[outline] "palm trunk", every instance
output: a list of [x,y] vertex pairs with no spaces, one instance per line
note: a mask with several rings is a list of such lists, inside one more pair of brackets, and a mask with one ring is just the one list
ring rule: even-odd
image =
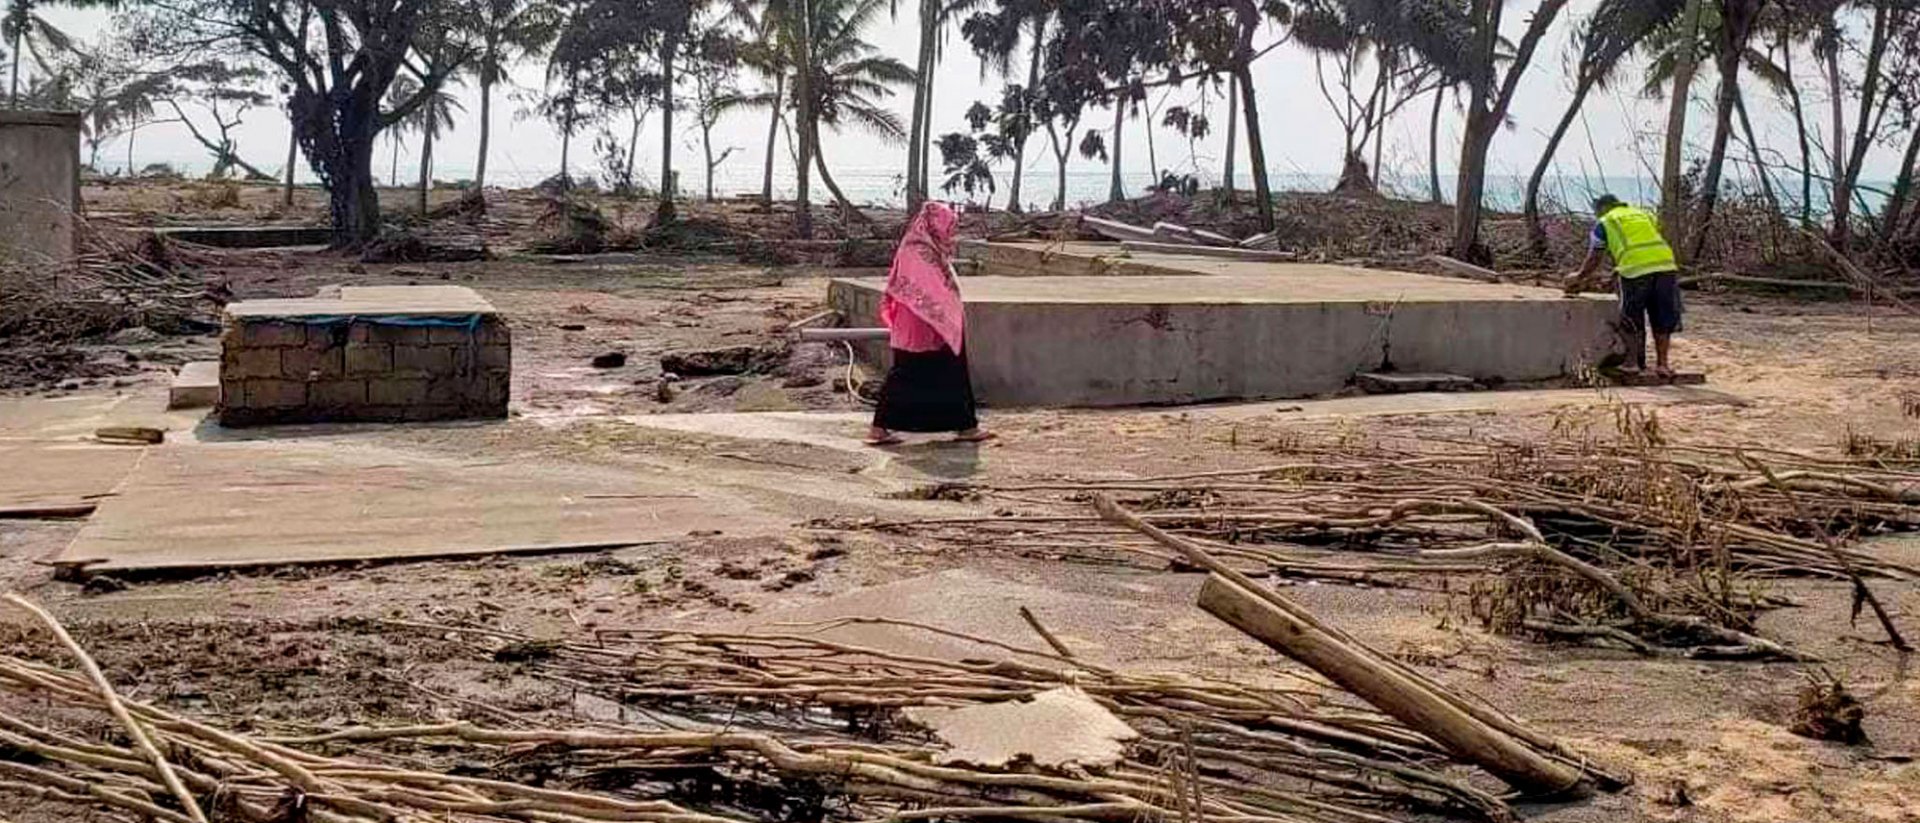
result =
[[1792,51],[1792,32],[1783,35],[1782,49],[1783,55],[1783,70],[1788,81],[1786,89],[1795,123],[1801,162],[1800,222],[1804,228],[1812,224],[1811,201],[1812,179],[1812,153],[1803,102],[1793,74]]
[[1273,200],[1265,155],[1255,88],[1253,84],[1250,63],[1243,59],[1237,69],[1241,108],[1243,109],[1250,164],[1261,227],[1263,231],[1272,231],[1276,226]]
[[673,117],[675,72],[680,36],[677,31],[668,34],[663,40],[660,64],[662,73],[661,102],[662,111],[660,200],[655,219],[656,224],[670,223],[677,219],[675,200],[677,186],[674,177],[672,155]]
[[1155,112],[1149,108],[1147,117],[1143,123],[1148,146],[1149,158],[1150,187],[1157,186],[1163,181],[1157,161],[1157,156],[1154,135],[1154,124]]
[[1227,203],[1232,201],[1235,188],[1235,170],[1238,110],[1237,93],[1239,78],[1237,73],[1230,76],[1226,102],[1228,115],[1225,156],[1222,183],[1223,192]]
[[483,74],[480,90],[479,133],[478,138],[479,142],[474,181],[474,188],[476,192],[484,189],[485,185],[490,141],[490,111],[492,83],[487,82],[488,78]]
[[134,157],[135,135],[137,131],[137,126],[129,129],[127,133],[127,175],[131,180],[136,174],[136,170],[134,164]]
[[1025,149],[1032,130],[1032,101],[1037,93],[1042,52],[1045,17],[1036,17],[1034,21],[1033,39],[1028,78],[1022,101],[1021,121],[1024,125],[1014,142],[1013,170],[1010,184],[1007,210],[1012,213],[1022,212],[1021,197]]
[[390,167],[389,184],[390,188],[397,186],[397,171],[399,150],[401,146],[397,131],[392,138],[392,150],[390,158]]
[[813,227],[810,199],[810,179],[813,147],[810,138],[814,104],[812,76],[814,69],[810,45],[812,21],[810,0],[797,0],[798,19],[790,22],[794,36],[797,100],[799,104],[797,128],[800,132],[799,153],[796,164],[795,232],[801,239],[812,239]]
[[1881,243],[1890,245],[1898,240],[1913,187],[1915,175],[1920,172],[1920,128],[1916,128],[1910,139],[1881,220]]
[[1748,146],[1751,159],[1765,199],[1773,215],[1782,215],[1779,201],[1772,186],[1760,145],[1757,140],[1744,100],[1744,95],[1736,91],[1735,104],[1735,112],[1739,119],[1744,139]]
[[1847,134],[1845,130],[1844,107],[1846,96],[1842,81],[1837,47],[1826,54],[1826,68],[1832,136],[1829,177],[1830,183],[1829,205],[1830,213],[1838,215],[1843,207],[1837,204],[1847,203],[1851,196],[1844,183]]
[[1378,93],[1378,107],[1375,114],[1377,119],[1372,127],[1373,154],[1370,172],[1374,190],[1378,192],[1381,188],[1381,162],[1383,153],[1384,133],[1387,117],[1386,111],[1391,84],[1391,75],[1387,74],[1386,64],[1382,60],[1380,71],[1380,81],[1377,85]]
[[1443,201],[1442,189],[1438,167],[1439,155],[1439,129],[1444,100],[1445,86],[1437,86],[1434,93],[1434,102],[1429,125],[1429,182],[1430,190],[1429,197],[1431,202],[1437,204]]
[[1868,139],[1877,124],[1874,117],[1883,65],[1889,39],[1889,3],[1875,3],[1874,20],[1870,44],[1863,70],[1862,87],[1857,97],[1858,113],[1854,131],[1855,139],[1841,177],[1834,207],[1834,240],[1836,246],[1844,251],[1850,236],[1851,199],[1873,140]]
[[1496,52],[1501,6],[1499,0],[1473,0],[1470,16],[1475,25],[1474,52],[1485,74],[1470,82],[1469,102],[1457,174],[1455,213],[1455,234],[1449,250],[1456,259],[1478,263],[1491,262],[1478,242],[1478,231],[1481,220],[1486,155],[1498,123],[1497,113],[1491,110],[1490,96],[1495,93],[1493,65]]
[[762,202],[770,211],[773,200],[773,181],[782,104],[786,77],[784,70],[776,71],[776,86],[772,103],[765,162],[763,173]]
[[707,119],[710,115],[702,114],[700,123],[701,127],[703,156],[705,167],[704,201],[710,203],[714,201],[714,177],[715,165],[711,143],[711,131],[714,124]]
[[284,173],[284,182],[281,201],[283,208],[290,208],[293,204],[295,177],[295,165],[297,161],[298,151],[297,131],[293,129],[290,121],[290,128],[289,145]]
[[909,214],[916,213],[928,196],[925,168],[928,158],[924,148],[927,142],[927,113],[931,104],[931,75],[936,52],[936,40],[940,5],[938,0],[921,0],[919,11],[919,38],[908,145],[907,182],[907,205]]
[[431,188],[432,148],[435,129],[429,128],[423,132],[423,146],[420,164],[420,173],[418,199],[419,210],[423,216],[427,214],[429,209],[429,196]]
[[623,183],[624,187],[630,190],[634,189],[638,150],[643,122],[643,117],[640,106],[630,107],[630,137],[628,145],[628,155],[625,166]]
[[1110,187],[1109,202],[1122,202],[1125,198],[1125,191],[1122,180],[1121,165],[1122,154],[1121,150],[1122,142],[1121,135],[1125,112],[1126,100],[1116,96],[1114,103],[1114,122],[1112,132]]
[[18,103],[20,72],[20,60],[22,31],[17,29],[12,40],[11,76],[9,98],[9,107],[18,108]]
[[816,124],[816,130],[811,137],[813,143],[812,154],[817,170],[823,183],[849,218],[871,222],[869,218],[844,194],[831,174],[824,160],[824,155],[820,147]]
[[1697,260],[1704,247],[1708,227],[1716,207],[1727,147],[1739,98],[1738,76],[1752,23],[1762,0],[1726,0],[1716,58],[1720,76],[1720,86],[1717,94],[1715,131],[1687,244],[1688,252],[1681,262],[1687,263]]
[[1680,49],[1673,75],[1666,128],[1661,179],[1661,223],[1665,235],[1677,249],[1683,249],[1686,229],[1684,210],[1680,190],[1682,158],[1691,85],[1696,71],[1695,53],[1703,11],[1703,0],[1688,0],[1682,16]]
[[1593,75],[1589,73],[1579,79],[1573,95],[1551,135],[1547,144],[1528,181],[1523,206],[1523,212],[1530,249],[1535,257],[1544,259],[1548,253],[1547,240],[1539,215],[1539,191],[1558,146],[1580,111],[1584,101],[1594,85]]

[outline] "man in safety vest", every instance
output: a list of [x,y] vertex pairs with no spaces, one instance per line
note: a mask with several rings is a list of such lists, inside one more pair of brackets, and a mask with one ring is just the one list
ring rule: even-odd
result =
[[1597,219],[1589,237],[1588,252],[1580,270],[1566,279],[1565,290],[1571,295],[1584,287],[1600,267],[1602,249],[1611,258],[1618,283],[1621,332],[1627,342],[1627,360],[1624,370],[1637,371],[1646,369],[1645,331],[1651,325],[1656,357],[1654,373],[1662,377],[1674,376],[1669,364],[1670,337],[1681,329],[1683,312],[1674,251],[1661,235],[1657,216],[1646,210],[1625,204],[1609,193],[1592,201]]

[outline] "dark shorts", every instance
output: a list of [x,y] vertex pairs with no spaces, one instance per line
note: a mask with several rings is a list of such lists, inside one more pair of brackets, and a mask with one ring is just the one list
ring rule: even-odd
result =
[[1621,322],[1627,332],[1637,332],[1649,327],[1655,334],[1670,335],[1682,330],[1683,305],[1676,272],[1643,275],[1632,278],[1618,278]]

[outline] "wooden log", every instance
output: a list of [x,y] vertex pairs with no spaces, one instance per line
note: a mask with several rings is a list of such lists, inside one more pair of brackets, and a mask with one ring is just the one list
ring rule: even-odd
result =
[[102,427],[95,430],[95,437],[100,441],[122,443],[159,444],[165,440],[165,430],[148,427],[126,426]]
[[1199,241],[1191,229],[1177,224],[1158,222],[1152,228],[1153,240],[1180,245],[1200,245]]
[[1231,247],[1191,246],[1145,241],[1128,241],[1121,242],[1122,247],[1129,252],[1154,253],[1221,258],[1257,262],[1292,262],[1297,257],[1291,252],[1256,250]]
[[97,503],[83,503],[10,506],[0,507],[0,519],[66,519],[86,517],[95,511]]
[[1274,250],[1278,248],[1278,232],[1261,232],[1239,241],[1236,245],[1241,248],[1261,250]]
[[1542,796],[1561,795],[1583,784],[1583,774],[1486,725],[1392,668],[1378,665],[1372,657],[1269,603],[1266,599],[1215,573],[1203,585],[1197,603],[1202,609],[1287,656],[1319,672],[1377,708],[1431,738],[1460,760],[1477,765],[1521,791]]
[[1485,282],[1501,282],[1500,274],[1492,270],[1443,255],[1435,254],[1428,256],[1428,260],[1445,271],[1451,274]]

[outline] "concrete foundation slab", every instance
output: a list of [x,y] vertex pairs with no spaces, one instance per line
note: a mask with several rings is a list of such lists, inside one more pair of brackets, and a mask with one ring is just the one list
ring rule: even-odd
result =
[[212,407],[218,403],[220,396],[220,363],[216,361],[196,361],[185,364],[175,376],[169,388],[168,410]]
[[279,439],[153,447],[113,497],[107,498],[56,563],[96,570],[201,570],[265,565],[401,559],[612,546],[681,538],[696,530],[742,535],[769,533],[786,524],[723,492],[705,488],[691,491],[681,477],[666,473],[644,476],[619,468],[533,462],[465,459],[324,439],[293,441]]
[[[967,312],[967,350],[977,397],[991,405],[1098,406],[1187,403],[1214,400],[1304,397],[1339,390],[1363,371],[1444,372],[1491,384],[1556,378],[1597,361],[1613,347],[1613,304],[1599,297],[1568,297],[1554,290],[1337,266],[1179,258],[1155,264],[1178,265],[1209,276],[1186,275],[970,277],[961,281]],[[829,303],[854,327],[877,325],[883,279],[840,279],[829,284]],[[869,359],[884,360],[884,343],[863,347]]]
[[135,447],[19,441],[0,441],[0,463],[6,470],[0,473],[0,510],[82,504],[111,493],[140,461],[144,450]]
[[75,256],[74,215],[80,211],[79,178],[80,114],[69,112],[0,110],[0,260],[37,264],[66,262]]

